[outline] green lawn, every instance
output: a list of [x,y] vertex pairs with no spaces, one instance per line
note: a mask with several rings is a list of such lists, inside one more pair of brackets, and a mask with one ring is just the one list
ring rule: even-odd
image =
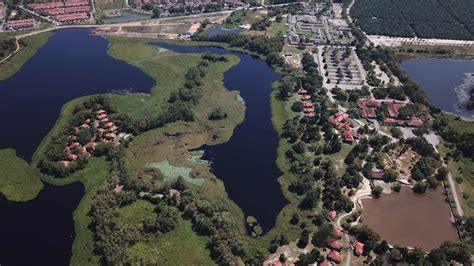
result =
[[273,21],[271,25],[267,30],[267,35],[271,37],[274,37],[279,36],[283,37],[283,35],[286,35],[286,28],[287,18],[283,18],[281,22]]
[[27,201],[33,199],[43,189],[43,185],[39,178],[39,172],[22,159],[16,156],[15,150],[9,149],[0,150],[0,194],[3,194],[9,201]]
[[26,37],[22,39],[26,44],[26,47],[21,47],[19,52],[6,61],[0,65],[0,80],[5,80],[14,75],[30,58],[34,56],[39,49],[46,44],[49,39],[53,34],[52,32],[47,32],[38,34]]

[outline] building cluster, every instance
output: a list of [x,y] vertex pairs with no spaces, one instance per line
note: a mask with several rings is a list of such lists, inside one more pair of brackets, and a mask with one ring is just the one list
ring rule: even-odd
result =
[[187,7],[195,9],[202,7],[206,5],[215,4],[220,4],[226,7],[233,7],[243,5],[243,3],[239,0],[133,0],[132,5],[136,8],[140,8],[146,4],[153,4],[161,7],[166,10],[172,8]]
[[306,6],[304,14],[293,15],[289,14],[288,17],[288,29],[286,37],[286,42],[291,45],[298,45],[303,42],[307,46],[311,46],[321,44],[327,44],[328,42],[340,44],[348,44],[354,39],[350,28],[340,19],[334,23],[334,16],[329,10],[323,11],[322,6],[326,4],[316,4],[316,6],[311,8],[312,7]]
[[291,53],[285,53],[284,57],[285,61],[290,67],[295,68],[300,68],[302,67],[301,60],[299,56],[299,55]]
[[[382,121],[386,124],[413,127],[419,127],[423,125],[424,121],[422,118],[413,115],[408,119],[403,118],[405,117],[400,118],[400,109],[406,106],[406,103],[402,102],[398,102],[394,100],[394,101],[387,103],[387,108],[389,116]],[[368,118],[374,119],[377,118],[377,109],[381,107],[381,101],[376,100],[372,99],[359,99],[357,103],[361,117]],[[432,118],[427,107],[425,106],[420,107],[425,113],[423,118],[427,120],[431,120]]]
[[4,4],[2,3],[4,2],[0,2],[0,24],[1,24],[5,17],[6,12],[6,8]]
[[349,116],[347,113],[343,112],[338,112],[333,116],[335,117],[328,119],[328,123],[335,127],[337,129],[342,131],[342,133],[344,141],[348,143],[352,143],[355,139],[359,139],[360,137],[361,136],[352,130],[353,125],[348,121]]
[[36,20],[32,19],[23,19],[21,20],[10,20],[6,22],[4,28],[7,30],[19,30],[30,29],[35,28],[37,24]]
[[61,22],[65,22],[85,20],[89,19],[89,13],[91,9],[90,5],[88,0],[71,0],[62,2],[38,3],[33,3],[28,5],[28,8],[33,10],[41,15],[50,16],[54,19]]
[[[79,126],[75,128],[68,137],[67,154],[67,160],[63,160],[59,162],[66,168],[69,167],[70,163],[78,160],[80,154],[86,157],[91,156],[90,152],[94,151],[100,141],[107,143],[118,143],[118,129],[114,122],[110,120],[105,110],[98,110],[95,115],[96,115],[96,119],[87,119]],[[89,142],[82,146],[78,139],[78,135],[81,130],[88,130],[92,127],[98,131],[100,137],[94,136],[92,138]]]
[[305,117],[314,117],[316,114],[312,101],[310,103],[311,97],[305,89],[301,88],[298,91],[298,93],[301,97],[301,99],[303,102],[304,107],[303,112]]
[[[335,239],[329,241],[327,246],[330,250],[326,256],[327,260],[321,263],[320,265],[334,265],[330,262],[337,263],[341,263],[343,259],[342,253],[340,253],[344,246],[340,241],[344,234],[344,233],[341,229],[335,228],[333,235]],[[357,242],[353,245],[351,244],[352,247],[356,256],[362,255],[364,251],[364,243]],[[337,212],[334,210],[327,212],[326,219],[330,222],[335,220],[337,216]]]

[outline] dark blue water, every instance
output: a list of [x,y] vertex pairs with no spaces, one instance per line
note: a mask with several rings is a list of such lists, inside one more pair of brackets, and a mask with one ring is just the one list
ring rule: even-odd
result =
[[256,217],[265,232],[273,227],[278,214],[286,203],[277,179],[281,174],[275,163],[279,138],[271,122],[270,94],[272,90],[271,84],[279,78],[278,74],[263,61],[245,53],[231,52],[221,48],[197,46],[182,46],[159,43],[158,46],[180,53],[202,53],[209,52],[215,54],[232,54],[240,58],[240,63],[224,74],[224,86],[230,90],[238,90],[245,101],[246,105],[245,121],[237,126],[230,140],[223,144],[205,147],[207,157],[213,159],[212,167],[215,174],[224,181],[225,187],[230,197],[244,212],[246,216],[251,215]]
[[[69,29],[57,31],[47,44],[12,77],[5,81],[0,81],[0,148],[12,148],[17,150],[17,154],[24,158],[29,159],[40,142],[53,126],[59,115],[61,107],[68,101],[81,96],[108,92],[119,89],[131,89],[135,92],[149,92],[156,82],[141,71],[121,61],[114,59],[107,55],[108,42],[101,37],[89,35],[89,29]],[[63,187],[46,186],[33,201],[21,203],[10,202],[0,196],[0,265],[68,265],[71,257],[71,250],[74,237],[74,226],[72,215],[84,193],[82,184],[75,184]]]
[[4,266],[17,265],[68,265],[72,254],[71,250],[74,237],[74,226],[72,214],[76,208],[83,195],[84,191],[82,184],[77,183],[63,187],[52,186],[45,184],[44,188],[34,200],[26,202],[14,202],[8,201],[0,194],[0,265]]
[[41,141],[53,126],[59,116],[61,107],[67,102],[81,96],[108,92],[119,89],[133,89],[133,92],[148,92],[155,85],[155,81],[138,69],[111,57],[107,53],[108,41],[98,36],[91,36],[89,29],[70,29],[57,31],[45,46],[41,48],[37,54],[27,62],[21,70],[8,80],[0,82],[0,119],[2,126],[0,132],[0,148],[14,148],[19,156],[29,160]]
[[444,111],[468,118],[474,118],[474,112],[466,110],[463,100],[456,91],[461,89],[459,86],[464,83],[464,73],[474,73],[474,60],[447,59],[433,58],[419,58],[421,59],[407,60],[401,63],[402,68],[408,73],[410,77],[418,83],[428,95],[428,102]]

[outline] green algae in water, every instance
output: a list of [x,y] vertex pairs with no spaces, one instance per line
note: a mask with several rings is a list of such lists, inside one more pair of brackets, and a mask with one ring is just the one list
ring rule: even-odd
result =
[[204,185],[205,179],[203,178],[191,178],[192,169],[188,167],[179,167],[171,165],[169,163],[167,160],[155,163],[148,163],[144,166],[157,169],[161,172],[164,177],[165,182],[174,182],[180,176],[184,178],[184,180],[195,185],[200,186]]

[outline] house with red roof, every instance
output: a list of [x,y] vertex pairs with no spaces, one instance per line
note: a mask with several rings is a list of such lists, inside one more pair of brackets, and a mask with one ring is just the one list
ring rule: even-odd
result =
[[414,127],[418,127],[423,125],[423,120],[422,120],[419,118],[414,116],[413,115],[407,123],[408,126]]
[[78,156],[74,154],[68,154],[68,158],[70,161],[74,161],[78,159]]
[[363,254],[364,250],[364,244],[360,242],[357,242],[354,247],[354,254],[357,256],[359,256]]
[[342,262],[343,258],[343,257],[339,252],[335,251],[332,251],[327,254],[327,259],[328,259],[334,262],[338,263]]
[[396,102],[394,99],[394,101],[389,103],[388,105],[388,109],[389,115],[390,117],[394,118],[398,117],[399,113],[399,110],[406,105],[405,103],[401,102]]
[[322,266],[332,266],[334,265],[330,262],[325,260],[326,261],[324,261],[319,265]]
[[300,88],[297,93],[300,95],[304,95],[307,94],[307,90],[306,90],[302,88]]
[[334,250],[340,251],[343,247],[343,244],[340,242],[336,240],[335,240],[328,242],[328,247]]
[[335,228],[334,231],[334,236],[338,238],[342,238],[344,234],[342,230],[337,228]]
[[70,162],[71,161],[63,160],[59,162],[66,168],[68,168],[70,164]]
[[372,178],[375,179],[383,179],[384,175],[384,171],[383,170],[375,169],[377,170],[373,170],[371,173]]
[[337,214],[338,213],[334,210],[330,211],[329,211],[326,216],[326,217],[328,220],[332,220],[336,218]]

